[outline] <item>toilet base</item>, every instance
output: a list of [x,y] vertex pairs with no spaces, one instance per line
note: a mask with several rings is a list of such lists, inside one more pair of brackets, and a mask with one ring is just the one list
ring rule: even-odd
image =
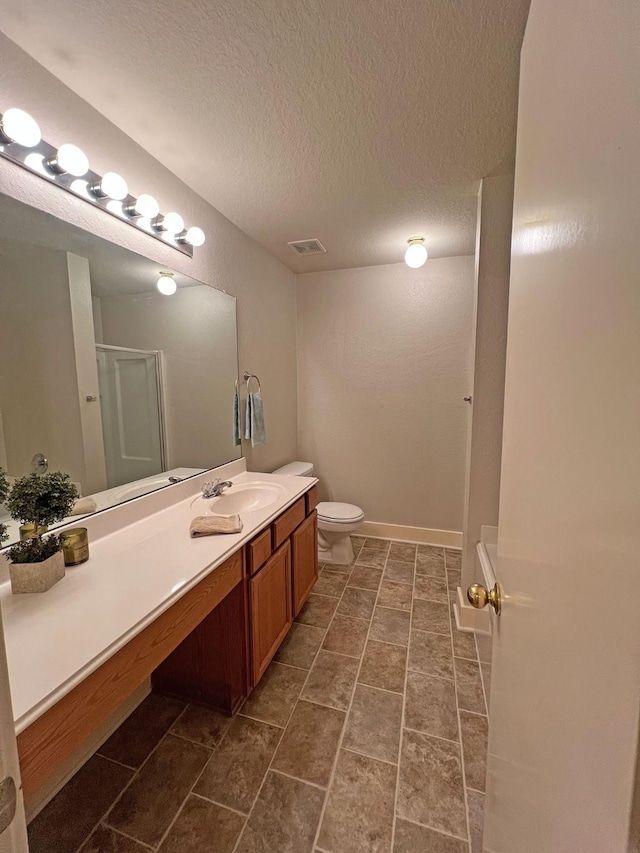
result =
[[349,534],[339,534],[322,531],[323,536],[319,536],[318,549],[318,560],[322,563],[331,563],[341,565],[348,565],[353,563],[354,557],[353,545]]

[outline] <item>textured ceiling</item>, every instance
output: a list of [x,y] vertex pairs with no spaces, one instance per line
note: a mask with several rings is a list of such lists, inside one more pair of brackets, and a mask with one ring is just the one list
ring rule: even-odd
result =
[[[501,170],[514,152],[518,63],[529,0],[225,0],[117,0],[108,4],[77,0],[0,0],[2,31],[158,159],[221,212],[297,272],[401,261],[406,238],[423,234],[432,257],[473,253],[478,179]],[[324,255],[298,259],[286,241],[318,237],[329,251]]]

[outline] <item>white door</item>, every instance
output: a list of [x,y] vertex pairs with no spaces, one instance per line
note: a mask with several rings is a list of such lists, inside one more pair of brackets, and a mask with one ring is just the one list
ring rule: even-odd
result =
[[0,853],[28,853],[27,836],[15,731],[10,692],[8,671],[1,617],[0,618]]
[[494,853],[623,853],[638,849],[634,800],[640,693],[640,144],[639,124],[640,60],[640,5],[630,0],[533,0],[523,49],[519,108],[498,557],[498,573],[505,597],[494,640],[484,851]]
[[96,345],[98,374],[108,489],[161,473],[165,467],[163,440],[162,408],[160,377],[159,353],[114,347]]

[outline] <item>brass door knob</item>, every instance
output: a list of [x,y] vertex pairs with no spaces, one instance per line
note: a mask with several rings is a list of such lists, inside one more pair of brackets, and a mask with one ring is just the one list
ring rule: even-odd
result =
[[481,584],[475,583],[468,588],[467,595],[468,600],[472,606],[478,609],[483,609],[488,603],[492,606],[496,614],[500,614],[502,597],[501,588],[497,582],[492,589],[488,590]]

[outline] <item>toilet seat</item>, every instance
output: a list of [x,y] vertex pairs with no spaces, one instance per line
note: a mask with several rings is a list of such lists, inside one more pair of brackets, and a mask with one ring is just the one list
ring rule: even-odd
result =
[[318,520],[338,525],[342,524],[347,525],[360,522],[364,519],[364,513],[360,507],[351,504],[339,502],[320,502],[317,506]]

